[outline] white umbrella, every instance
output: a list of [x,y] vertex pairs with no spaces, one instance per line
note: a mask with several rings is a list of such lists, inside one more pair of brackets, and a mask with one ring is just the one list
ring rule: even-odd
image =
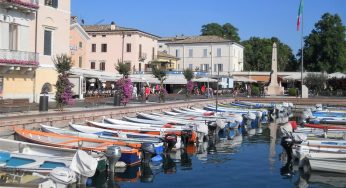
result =
[[206,77],[202,77],[200,78],[192,79],[193,82],[216,82],[219,80],[215,79],[214,79]]
[[257,81],[246,77],[240,76],[233,76],[234,81],[237,82],[246,82],[253,83],[257,82]]

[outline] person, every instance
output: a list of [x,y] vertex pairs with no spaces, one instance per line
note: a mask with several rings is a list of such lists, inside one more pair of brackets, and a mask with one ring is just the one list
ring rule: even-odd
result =
[[201,94],[203,95],[205,93],[206,87],[205,85],[202,85],[201,90]]
[[137,88],[135,84],[133,87],[133,91],[132,93],[133,99],[134,97],[137,101]]
[[151,92],[151,90],[149,86],[148,85],[145,89],[145,93],[146,101],[148,101],[149,96]]
[[158,94],[159,94],[160,89],[158,84],[156,84],[155,89],[155,93]]

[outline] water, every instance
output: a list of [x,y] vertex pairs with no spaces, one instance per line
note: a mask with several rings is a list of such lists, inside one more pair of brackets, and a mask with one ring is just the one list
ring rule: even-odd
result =
[[[294,187],[303,188],[323,188],[346,187],[346,174],[327,173],[319,172],[313,172],[308,176],[301,173],[297,167],[289,168],[285,168],[285,155],[281,153],[283,150],[280,144],[280,139],[277,126],[272,124],[259,129],[250,131],[248,136],[238,136],[231,140],[223,140],[219,142],[210,141],[202,144],[197,147],[193,146],[189,146],[186,151],[172,153],[164,157],[164,162],[146,165],[144,164],[124,169],[117,169],[118,172],[108,178],[106,172],[97,175],[88,181],[88,187],[96,187],[149,188],[175,187],[182,188],[199,188],[216,187],[221,188],[240,187],[277,188],[275,187],[286,188]],[[0,186],[17,187],[38,187],[26,182],[39,182],[28,173],[21,173],[17,172],[8,174],[0,171]]]
[[130,168],[122,173],[115,173],[114,178],[107,179],[106,174],[101,174],[97,176],[90,182],[89,187],[116,187],[129,188],[148,187],[153,188],[172,187],[187,188],[196,187],[200,188],[209,187],[259,187],[263,188],[267,187],[271,188],[276,187],[297,187],[301,188],[312,187],[316,188],[333,187],[346,187],[346,175],[342,174],[313,172],[308,176],[304,175],[299,169],[294,166],[292,171],[285,168],[285,155],[281,154],[283,150],[280,145],[277,126],[273,124],[264,127],[259,131],[254,131],[248,136],[239,136],[232,140],[225,140],[218,142],[206,142],[197,147],[189,146],[186,152],[178,152],[165,157],[164,162],[159,164],[144,165]]

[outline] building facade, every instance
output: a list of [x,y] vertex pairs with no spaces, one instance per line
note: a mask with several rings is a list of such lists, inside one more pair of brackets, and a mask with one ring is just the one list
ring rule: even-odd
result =
[[29,98],[33,101],[34,89],[34,73],[39,64],[39,57],[37,51],[35,41],[36,36],[35,35],[36,28],[35,27],[37,12],[39,8],[39,3],[34,0],[28,0],[26,1],[0,1],[0,98]]
[[242,71],[243,69],[243,51],[244,47],[234,42],[222,38],[217,36],[207,36],[185,37],[180,36],[179,39],[173,39],[169,40],[165,39],[164,45],[161,41],[159,46],[163,49],[166,49],[167,53],[171,55],[175,56],[180,59],[177,63],[176,68],[179,71],[189,68],[195,71],[204,72],[208,72],[211,76],[219,74],[222,75],[229,75],[233,72]]
[[87,25],[83,26],[84,29],[88,34],[90,38],[90,42],[88,56],[88,65],[89,69],[117,73],[115,67],[119,61],[126,63],[130,66],[133,73],[146,71],[150,69],[150,62],[154,60],[157,54],[157,43],[158,37],[152,34],[135,29],[120,27],[113,22],[109,25]]
[[[59,54],[68,54],[69,50],[70,4],[70,0],[19,0],[13,1],[0,1],[0,33],[1,39],[0,54],[0,68],[2,73],[0,76],[0,97],[5,98],[29,98],[33,103],[38,101],[43,84],[48,83],[53,86],[56,82],[57,78],[57,73],[54,67],[53,58]],[[54,90],[49,94],[52,101],[54,94]]]

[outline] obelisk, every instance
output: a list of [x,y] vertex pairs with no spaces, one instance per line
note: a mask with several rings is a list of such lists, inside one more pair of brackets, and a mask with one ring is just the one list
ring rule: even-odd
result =
[[270,95],[275,95],[273,96],[279,95],[283,95],[284,92],[284,88],[279,85],[277,79],[277,46],[275,42],[273,43],[272,56],[272,72],[270,80],[270,85],[269,83],[267,94]]

